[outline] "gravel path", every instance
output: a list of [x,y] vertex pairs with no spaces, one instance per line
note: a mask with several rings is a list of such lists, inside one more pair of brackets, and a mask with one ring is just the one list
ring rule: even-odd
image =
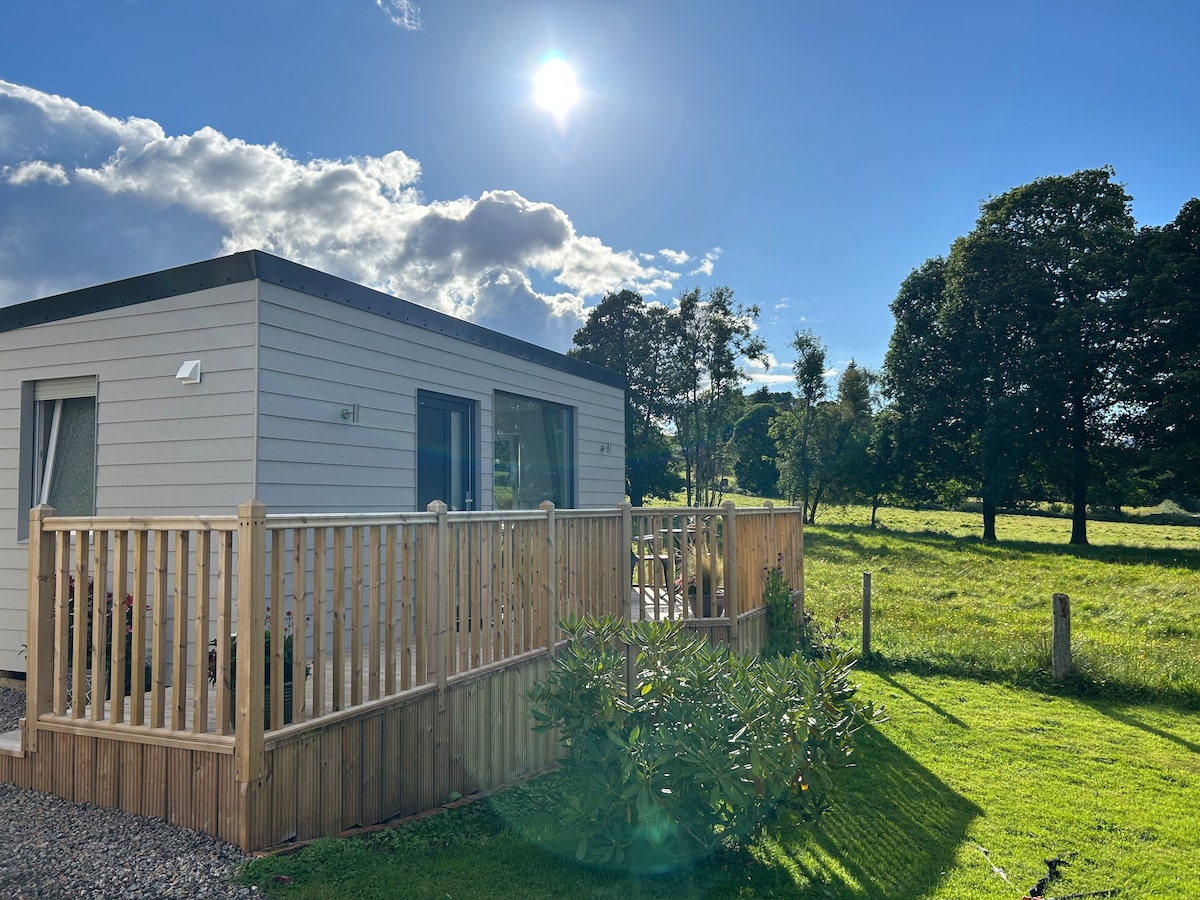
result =
[[[260,896],[255,888],[231,884],[238,866],[246,857],[237,848],[208,835],[173,826],[162,821],[86,804],[71,803],[51,795],[0,784],[0,897],[19,899],[32,898],[243,898]],[[0,687],[0,733],[15,729],[24,709],[24,692]]]

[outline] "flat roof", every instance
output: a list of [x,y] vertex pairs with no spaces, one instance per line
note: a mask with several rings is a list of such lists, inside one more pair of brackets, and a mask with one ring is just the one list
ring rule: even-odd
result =
[[259,250],[247,251],[29,301],[0,309],[0,333],[129,306],[224,285],[259,280],[315,296],[433,332],[447,335],[485,348],[617,388],[625,388],[625,380],[621,374],[548,349]]

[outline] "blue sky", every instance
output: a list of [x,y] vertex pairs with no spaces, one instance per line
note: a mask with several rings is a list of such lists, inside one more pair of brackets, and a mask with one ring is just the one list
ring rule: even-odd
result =
[[[1109,164],[1130,192],[1139,224],[1164,224],[1200,189],[1200,92],[1196,64],[1200,4],[1185,2],[808,2],[426,0],[5,0],[0,6],[0,305],[256,246],[560,350],[604,291],[630,286],[665,304],[695,285],[729,284],[740,301],[762,307],[759,327],[777,362],[755,380],[790,383],[790,339],[795,328],[810,327],[827,343],[832,364],[880,365],[893,325],[888,306],[906,274],[973,226],[981,200],[1038,177]],[[574,67],[582,96],[564,117],[554,117],[533,102],[533,75],[549,53]]]

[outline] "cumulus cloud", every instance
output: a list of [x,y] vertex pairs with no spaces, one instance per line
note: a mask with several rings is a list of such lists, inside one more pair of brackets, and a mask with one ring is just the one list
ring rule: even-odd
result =
[[420,8],[410,0],[375,0],[377,6],[389,17],[393,24],[410,31],[419,30],[421,26],[420,17]]
[[721,253],[721,248],[717,247],[705,253],[703,258],[696,268],[689,272],[690,275],[696,275],[711,276],[714,270],[714,266]]
[[56,163],[52,164],[42,160],[37,160],[23,163],[14,167],[4,167],[0,173],[10,185],[24,185],[41,181],[51,184],[66,184],[68,180],[65,170],[62,165]]
[[486,191],[476,198],[429,200],[420,192],[421,164],[398,149],[382,156],[298,161],[277,145],[252,144],[205,126],[191,135],[168,135],[151,119],[116,119],[71,100],[0,81],[0,305],[245,249],[261,249],[450,313],[505,329],[520,327],[522,336],[562,349],[583,320],[588,301],[625,286],[646,295],[673,290],[678,273],[651,264],[658,255],[612,249],[595,236],[579,234],[563,209],[507,191]]
[[683,251],[679,251],[668,249],[661,249],[658,254],[669,262],[674,265],[680,266],[688,262],[690,258],[689,254]]

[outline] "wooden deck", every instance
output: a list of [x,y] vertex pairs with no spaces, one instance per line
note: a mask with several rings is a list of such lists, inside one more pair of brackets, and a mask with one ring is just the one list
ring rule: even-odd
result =
[[[498,513],[448,513],[440,503],[420,515],[273,516],[251,501],[235,517],[63,519],[40,507],[31,514],[28,712],[19,733],[0,737],[0,780],[160,818],[209,832],[251,850],[431,808],[449,796],[492,788],[553,763],[559,752],[552,735],[533,735],[525,694],[546,673],[559,638],[558,620],[584,614],[677,620],[742,650],[756,650],[766,638],[761,596],[763,570],[782,561],[792,585],[802,585],[803,538],[799,510],[680,509],[540,510]],[[697,619],[684,599],[701,570],[723,586],[720,614]],[[265,684],[283,685],[292,676],[292,722],[276,702],[264,721]],[[128,699],[108,673],[127,669],[149,675],[133,679]],[[113,699],[88,701],[89,682],[108,686]],[[284,641],[237,640],[269,630]]]

